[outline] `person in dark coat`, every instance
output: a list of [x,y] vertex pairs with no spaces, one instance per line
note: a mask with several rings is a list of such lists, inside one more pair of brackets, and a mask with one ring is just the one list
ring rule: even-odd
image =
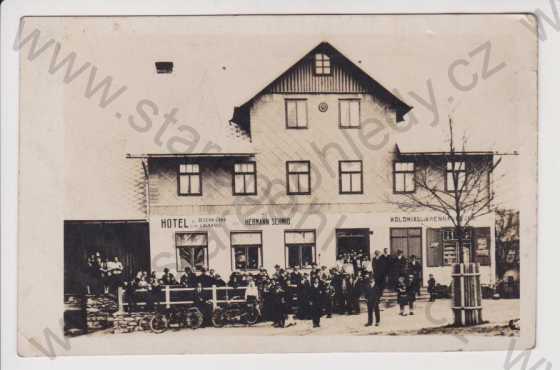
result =
[[199,282],[193,292],[193,302],[195,307],[199,309],[203,316],[205,323],[207,323],[211,315],[211,308],[204,293],[202,284]]
[[309,300],[308,296],[310,287],[310,283],[308,274],[306,272],[298,285],[297,289],[298,309],[297,315],[299,319],[309,319]]
[[212,286],[214,283],[214,279],[210,276],[207,273],[205,268],[203,266],[200,271],[201,271],[201,273],[198,277],[198,283],[200,283],[204,289]]
[[398,279],[396,287],[397,295],[397,299],[400,309],[400,313],[398,313],[402,316],[406,316],[405,309],[406,305],[408,305],[408,287],[404,276],[400,276]]
[[164,268],[164,272],[160,280],[161,284],[164,285],[173,285],[177,284],[177,282],[174,276],[170,271],[168,268]]
[[390,273],[393,287],[396,291],[398,283],[399,276],[406,276],[407,262],[406,258],[403,254],[402,250],[398,250],[396,256],[391,259],[390,266]]
[[302,276],[297,267],[294,267],[289,275],[289,281],[290,285],[295,285],[297,286],[300,282],[302,278]]
[[407,295],[409,310],[409,315],[414,315],[414,303],[416,299],[416,294],[417,290],[416,286],[419,285],[415,282],[416,278],[413,274],[410,274],[408,279],[407,286]]
[[429,301],[432,302],[433,302],[436,300],[436,296],[435,291],[436,281],[432,273],[429,276],[427,290],[430,295]]
[[343,313],[343,306],[344,300],[341,289],[342,274],[337,270],[333,269],[331,276],[331,285],[334,291],[334,308],[337,313]]
[[333,304],[335,292],[330,280],[322,280],[321,282],[323,286],[324,294],[324,298],[323,307],[327,318],[331,318],[332,317],[333,309]]
[[415,295],[419,295],[420,291],[421,284],[422,278],[422,268],[421,264],[418,260],[415,255],[412,255],[410,261],[408,265],[408,273],[414,276],[414,283],[415,283],[413,287],[414,289]]
[[184,274],[181,275],[180,279],[180,283],[182,286],[189,287],[196,287],[196,285],[190,285],[190,284],[192,281],[191,275],[193,275],[192,271],[189,267],[185,267],[184,270]]
[[341,280],[341,294],[343,299],[342,308],[342,313],[346,313],[349,316],[352,312],[352,304],[353,284],[353,280],[349,274],[343,273]]
[[273,304],[272,311],[273,317],[273,327],[279,327],[284,328],[287,314],[287,309],[285,292],[277,279],[273,279],[273,282],[271,288],[271,293]]
[[314,328],[320,327],[320,320],[322,313],[322,305],[324,300],[323,295],[324,294],[323,289],[320,283],[318,278],[315,278],[312,283],[309,289],[309,304],[311,316]]
[[226,283],[222,278],[220,274],[215,274],[214,278],[214,282],[217,287],[223,287],[227,284]]
[[376,250],[373,257],[372,262],[373,276],[375,280],[375,284],[380,293],[380,296],[382,296],[385,285],[386,278],[388,269],[388,260],[387,256],[381,254],[380,250]]
[[124,297],[123,295],[124,301],[128,304],[127,311],[128,313],[136,311],[136,287],[134,283],[129,283],[128,281],[124,281],[122,285],[122,287],[124,291]]
[[364,295],[366,299],[367,303],[368,315],[368,321],[365,326],[371,326],[373,323],[373,315],[375,312],[375,326],[378,326],[380,322],[380,314],[379,303],[380,291],[376,284],[374,277],[370,277],[368,281],[364,288]]

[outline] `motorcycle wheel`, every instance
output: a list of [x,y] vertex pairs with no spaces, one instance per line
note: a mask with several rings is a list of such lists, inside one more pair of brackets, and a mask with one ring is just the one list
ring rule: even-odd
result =
[[158,313],[157,313],[151,318],[150,323],[150,328],[152,332],[157,334],[162,333],[166,331],[169,325],[169,321],[165,315]]
[[216,308],[212,314],[211,320],[214,327],[219,328],[223,327],[225,323],[224,315],[224,311],[220,308]]
[[248,307],[244,316],[244,320],[246,324],[251,325],[252,325],[256,324],[259,318],[259,312],[256,307]]
[[187,312],[186,323],[187,327],[191,328],[192,329],[197,329],[201,327],[204,319],[202,314],[199,309],[195,308],[193,309],[192,309]]

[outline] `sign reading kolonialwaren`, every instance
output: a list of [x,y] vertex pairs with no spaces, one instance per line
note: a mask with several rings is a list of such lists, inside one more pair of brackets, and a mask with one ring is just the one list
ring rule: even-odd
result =
[[[513,336],[516,348],[530,348],[535,340],[537,109],[537,38],[527,25],[536,23],[527,15],[405,15],[101,17],[24,17],[15,46],[21,55],[19,233],[19,352],[25,356],[48,356],[37,339],[46,331],[71,343],[61,354],[118,354],[255,352],[402,351],[508,349]],[[44,308],[40,316],[35,311],[38,303]]]

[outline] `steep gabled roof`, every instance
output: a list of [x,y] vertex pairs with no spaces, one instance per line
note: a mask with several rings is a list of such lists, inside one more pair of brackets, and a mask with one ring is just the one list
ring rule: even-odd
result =
[[[396,114],[397,122],[402,121],[405,114],[411,110],[412,108],[397,97],[370,76],[331,45],[327,42],[323,42],[314,48],[274,80],[271,82],[243,105],[234,108],[233,116],[229,122],[236,124],[245,131],[250,134],[250,109],[252,105],[261,95],[277,91],[277,87],[285,77],[296,71],[302,64],[312,62],[316,53],[323,53],[329,56],[333,67],[339,67],[350,75],[359,88],[356,92],[371,94],[395,110]],[[304,91],[305,94],[311,91]]]

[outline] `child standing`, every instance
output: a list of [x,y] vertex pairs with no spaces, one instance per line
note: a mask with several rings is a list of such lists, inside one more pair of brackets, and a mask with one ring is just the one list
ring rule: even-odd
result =
[[407,288],[406,287],[408,301],[409,309],[409,315],[414,315],[414,303],[416,299],[416,294],[418,290],[417,287],[416,276],[410,273],[408,281]]
[[436,282],[435,278],[434,278],[433,274],[429,274],[429,277],[427,290],[430,295],[429,301],[431,302],[435,302],[436,298],[435,290]]
[[407,285],[405,281],[405,277],[401,275],[398,278],[396,286],[398,304],[399,302],[400,311],[399,315],[404,316],[406,316],[405,309],[405,307],[408,303],[408,298]]

